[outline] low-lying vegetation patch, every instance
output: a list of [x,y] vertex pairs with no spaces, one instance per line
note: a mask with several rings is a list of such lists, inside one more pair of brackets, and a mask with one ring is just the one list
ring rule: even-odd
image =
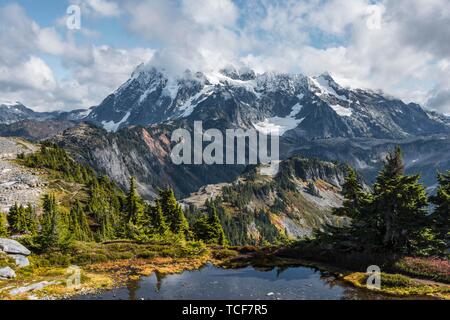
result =
[[[115,241],[108,243],[95,243],[75,242],[65,251],[49,252],[38,255],[33,255],[29,257],[31,265],[27,267],[16,270],[17,278],[0,282],[0,299],[27,299],[31,297],[40,298],[61,298],[108,289],[124,284],[128,277],[149,275],[155,272],[162,274],[177,273],[202,267],[211,257],[211,252],[203,243],[181,241],[177,243],[169,244],[163,242],[143,243],[137,243],[129,241]],[[68,266],[79,266],[81,271],[81,282],[79,288],[69,287],[65,284],[70,276]],[[42,289],[11,295],[13,289],[22,288],[41,282],[52,283]],[[0,265],[9,265],[11,261],[0,255]],[[228,255],[223,252],[215,257],[224,256]]]
[[416,276],[425,278],[450,284],[450,262],[449,260],[434,258],[407,257],[406,257],[400,260],[395,264],[395,268],[396,268],[403,273],[408,274],[412,276]]
[[[400,297],[407,296],[428,296],[443,299],[450,299],[450,287],[430,282],[424,282],[401,275],[397,274],[391,274],[381,273],[381,288],[378,292]],[[355,286],[362,289],[367,289],[367,282],[369,275],[365,273],[353,273],[342,278],[347,282]]]

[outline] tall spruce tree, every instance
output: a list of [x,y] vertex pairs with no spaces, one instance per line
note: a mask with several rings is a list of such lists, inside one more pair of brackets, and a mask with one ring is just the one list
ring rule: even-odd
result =
[[226,245],[227,241],[222,225],[220,221],[217,209],[215,205],[212,205],[211,209],[210,209],[208,222],[211,227],[211,231],[212,231],[211,237],[215,243],[222,245]]
[[67,230],[58,208],[55,197],[54,195],[45,195],[43,202],[43,211],[41,223],[41,229],[37,237],[37,242],[40,246],[43,251],[47,251],[60,249],[64,249],[68,245],[70,241],[70,237],[67,232]]
[[[94,181],[90,184],[89,191],[89,197],[86,209],[95,219],[99,226],[96,236],[97,239],[102,241],[114,239],[116,234],[116,230],[115,225],[118,224],[117,209],[114,205],[114,201],[110,198],[115,196],[103,186],[101,181]],[[121,225],[126,225],[124,221]]]
[[34,234],[37,232],[38,224],[38,219],[36,211],[36,209],[30,202],[25,209],[25,218],[27,231],[32,234]]
[[206,214],[201,215],[195,222],[193,226],[193,230],[196,238],[210,244],[215,244],[226,245],[228,242],[226,238],[225,233],[221,224],[216,206],[211,202],[207,200],[205,204],[207,210]]
[[72,237],[76,240],[89,242],[93,239],[86,214],[84,211],[80,202],[76,201],[75,205],[71,208],[70,215],[69,230]]
[[126,198],[125,207],[125,236],[132,239],[139,240],[143,239],[145,235],[146,228],[145,224],[144,203],[140,197],[136,189],[136,182],[133,176],[130,180],[130,184],[128,193]]
[[136,189],[136,181],[133,176],[130,180],[129,192],[128,192],[126,200],[126,212],[128,221],[136,225],[140,225],[143,220],[143,215],[144,207],[143,202],[138,193]]
[[25,209],[22,205],[18,205],[16,202],[11,208],[10,206],[8,217],[8,225],[9,223],[11,233],[24,233],[28,231],[27,224],[27,218]]
[[164,216],[171,232],[178,235],[181,235],[187,238],[190,236],[189,224],[180,205],[178,204],[172,189],[168,189],[164,190],[160,190],[159,194],[161,199],[159,199]]
[[155,206],[148,206],[147,210],[150,217],[149,217],[151,228],[153,231],[162,236],[167,235],[169,228],[166,222],[165,216],[164,216],[161,204],[160,205],[160,200],[157,200]]
[[349,165],[347,168],[347,175],[344,183],[342,189],[342,194],[344,198],[343,206],[334,210],[334,214],[341,216],[346,216],[355,219],[357,219],[360,215],[361,208],[366,204],[369,199],[369,195],[364,192],[362,184],[359,181],[356,172]]
[[444,243],[445,246],[448,247],[450,243],[450,170],[446,173],[438,175],[439,186],[437,192],[435,196],[430,198],[432,202],[435,206],[435,210],[432,216],[433,222],[433,228],[437,233],[439,237]]
[[397,252],[411,252],[415,244],[419,243],[422,235],[426,226],[427,208],[428,201],[425,189],[419,182],[420,176],[418,175],[410,176],[404,175],[404,167],[401,150],[398,146],[394,151],[389,153],[386,159],[385,165],[380,173],[374,186],[373,200],[372,207],[373,211],[369,215],[371,219],[369,223],[375,223],[378,227],[380,234],[380,239],[385,248]]

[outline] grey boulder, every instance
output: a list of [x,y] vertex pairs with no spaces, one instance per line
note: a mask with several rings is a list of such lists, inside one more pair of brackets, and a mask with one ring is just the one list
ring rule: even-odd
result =
[[22,255],[11,254],[8,256],[12,258],[15,260],[15,264],[20,268],[26,267],[30,265],[30,263],[27,257]]
[[0,238],[0,251],[2,251],[8,254],[16,254],[26,256],[30,255],[32,253],[28,249],[18,242],[14,240],[2,238]]
[[11,279],[16,277],[16,274],[14,270],[9,267],[5,267],[0,269],[0,279],[4,280],[5,279]]

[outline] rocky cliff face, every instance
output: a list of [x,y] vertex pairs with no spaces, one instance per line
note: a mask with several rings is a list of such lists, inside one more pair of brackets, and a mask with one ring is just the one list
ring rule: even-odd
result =
[[207,184],[231,181],[242,171],[243,166],[222,166],[214,165],[210,166],[178,165],[173,164],[170,155],[172,146],[170,140],[174,128],[170,126],[140,127],[127,128],[115,133],[108,133],[104,130],[88,124],[83,124],[69,129],[51,140],[68,150],[74,158],[83,163],[87,163],[97,171],[108,176],[113,179],[123,188],[128,188],[129,178],[133,176],[137,178],[138,189],[145,198],[152,199],[156,196],[157,188],[172,186],[179,197],[190,193]]

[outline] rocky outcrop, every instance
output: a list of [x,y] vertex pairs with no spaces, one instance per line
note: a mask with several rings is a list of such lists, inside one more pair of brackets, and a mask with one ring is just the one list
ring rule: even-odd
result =
[[17,241],[10,239],[0,238],[0,252],[4,252],[6,254],[11,258],[14,259],[16,265],[20,268],[26,267],[30,265],[30,263],[27,257],[31,254],[31,251]]
[[38,150],[34,145],[20,139],[10,138],[4,138],[0,137],[0,212],[8,212],[9,208],[16,203],[26,206],[28,204],[39,206],[44,189],[47,183],[38,172],[21,166],[14,162],[18,154],[23,153],[30,153]]
[[307,194],[308,193],[313,196],[318,197],[320,198],[321,196],[319,188],[314,184],[315,183],[311,181],[307,184],[309,185],[306,187]]
[[9,267],[5,267],[0,269],[0,280],[12,279],[16,277],[16,274],[14,270]]

